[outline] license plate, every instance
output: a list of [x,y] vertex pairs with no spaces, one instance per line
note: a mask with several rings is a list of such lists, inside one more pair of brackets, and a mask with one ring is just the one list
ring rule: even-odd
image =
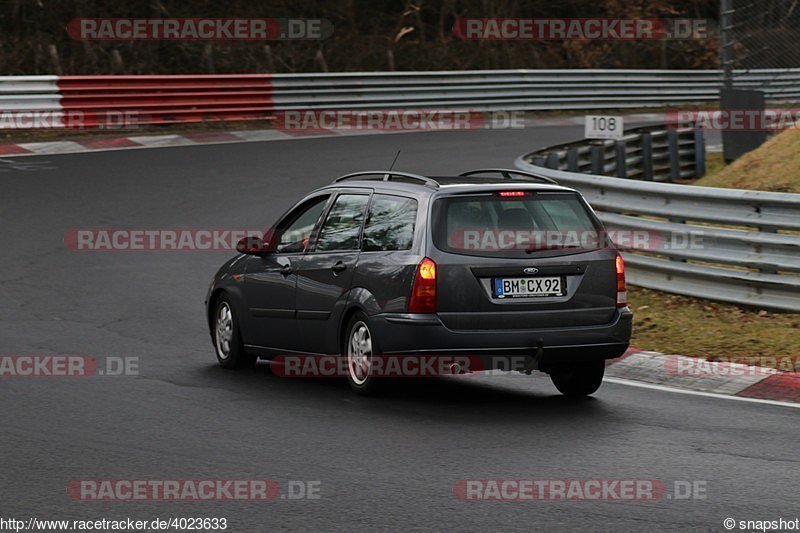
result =
[[526,278],[498,278],[494,279],[494,296],[498,298],[517,298],[536,297],[563,296],[565,293],[565,280],[561,277],[528,277]]

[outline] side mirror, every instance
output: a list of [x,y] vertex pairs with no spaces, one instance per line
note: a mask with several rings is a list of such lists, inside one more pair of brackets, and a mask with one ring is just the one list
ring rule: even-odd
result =
[[237,244],[236,249],[238,253],[252,255],[262,255],[268,251],[262,239],[256,236],[249,236],[241,239]]

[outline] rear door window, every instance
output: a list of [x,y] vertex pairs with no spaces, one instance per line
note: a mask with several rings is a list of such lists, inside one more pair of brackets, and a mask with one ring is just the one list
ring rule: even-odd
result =
[[413,199],[399,196],[380,194],[374,194],[364,232],[363,251],[382,251],[407,250],[411,248],[414,233],[417,211],[417,201]]
[[363,223],[365,210],[369,200],[369,194],[340,194],[334,202],[324,222],[317,241],[315,252],[345,251],[358,249],[361,230]]
[[496,257],[528,257],[539,252],[572,253],[594,249],[603,245],[600,227],[581,199],[574,193],[526,192],[518,192],[519,196],[502,196],[498,193],[447,197],[438,199],[434,204],[432,228],[435,246],[444,251],[469,255]]

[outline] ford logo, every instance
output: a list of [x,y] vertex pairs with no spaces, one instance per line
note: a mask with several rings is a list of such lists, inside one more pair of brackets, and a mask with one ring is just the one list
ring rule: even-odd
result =
[[522,271],[526,274],[535,274],[539,272],[538,268],[532,267],[527,267],[529,268],[526,268]]

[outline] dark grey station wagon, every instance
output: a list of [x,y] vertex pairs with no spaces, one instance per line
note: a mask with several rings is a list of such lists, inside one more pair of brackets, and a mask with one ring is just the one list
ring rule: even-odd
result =
[[457,354],[480,359],[484,368],[547,372],[560,392],[569,395],[593,394],[603,381],[605,360],[622,355],[630,344],[632,314],[626,304],[624,265],[621,256],[607,239],[601,223],[579,193],[547,178],[516,170],[480,169],[452,177],[430,177],[395,171],[360,172],[340,177],[331,184],[310,193],[280,218],[264,238],[248,237],[239,242],[238,254],[219,269],[206,296],[207,319],[219,363],[229,369],[288,354],[335,357],[346,363],[348,382],[358,394],[374,393],[386,378],[371,372],[373,359],[381,357],[448,357]]

